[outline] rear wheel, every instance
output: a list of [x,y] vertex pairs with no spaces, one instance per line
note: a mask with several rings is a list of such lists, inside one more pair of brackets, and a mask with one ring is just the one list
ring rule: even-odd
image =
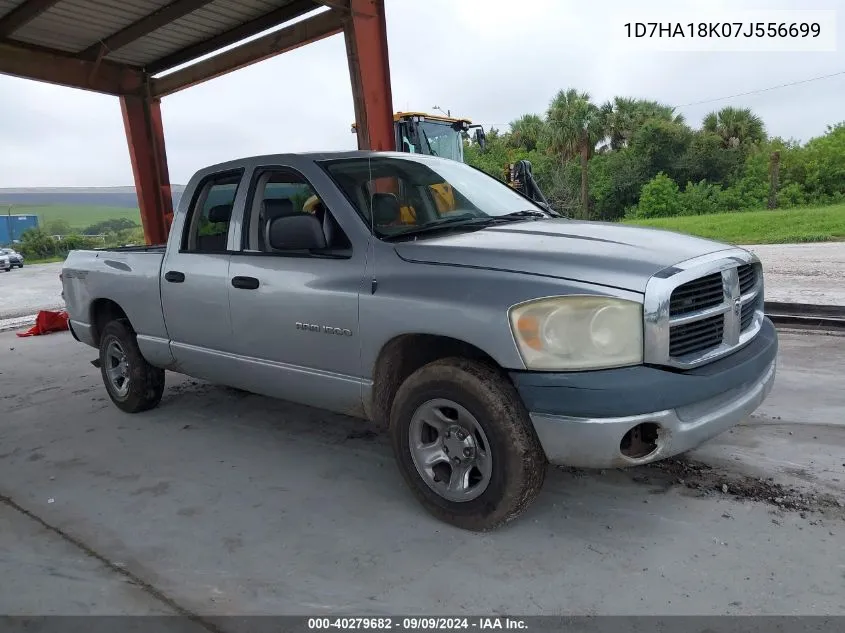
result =
[[473,361],[453,358],[433,362],[416,371],[399,388],[391,410],[390,429],[394,452],[404,479],[423,506],[438,519],[465,529],[480,531],[493,529],[519,516],[539,493],[544,479],[546,464],[545,456],[527,413],[513,385],[495,369]]
[[137,344],[136,336],[125,319],[112,321],[105,326],[100,342],[100,367],[103,381],[109,396],[116,406],[125,412],[134,413],[151,409],[159,403],[163,395],[165,380],[165,370],[151,366],[143,357]]

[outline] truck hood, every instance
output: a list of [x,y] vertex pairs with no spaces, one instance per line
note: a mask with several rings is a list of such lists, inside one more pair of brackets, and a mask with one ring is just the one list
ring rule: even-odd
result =
[[691,258],[734,247],[722,243],[668,231],[610,223],[550,219],[495,226],[481,230],[397,243],[394,250],[405,261],[491,269],[548,276],[608,286],[643,293],[649,278],[662,269]]

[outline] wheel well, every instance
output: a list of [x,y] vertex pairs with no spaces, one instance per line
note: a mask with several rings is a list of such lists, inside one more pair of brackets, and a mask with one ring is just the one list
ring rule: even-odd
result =
[[101,333],[107,324],[112,321],[118,319],[128,319],[126,314],[122,308],[114,301],[107,299],[99,299],[94,301],[91,308],[94,344],[99,345]]
[[373,376],[373,386],[371,402],[371,417],[377,423],[387,425],[391,406],[396,393],[403,382],[416,370],[429,363],[442,358],[457,357],[475,360],[500,370],[501,368],[493,358],[476,346],[451,337],[423,334],[408,334],[399,336],[389,341],[382,349],[376,361]]

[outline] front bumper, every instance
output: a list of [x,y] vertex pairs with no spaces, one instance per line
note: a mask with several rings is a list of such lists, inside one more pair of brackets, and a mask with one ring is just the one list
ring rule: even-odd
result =
[[[776,372],[777,337],[773,324],[766,318],[761,331],[753,341],[739,351],[711,364],[683,372],[645,366],[592,372],[554,373],[513,372],[512,377],[530,413],[531,419],[549,461],[553,464],[589,468],[634,466],[666,458],[692,449],[741,422],[763,402],[774,384]],[[657,426],[657,434],[646,450],[636,453],[636,458],[622,452],[622,443],[629,431],[644,424]]]

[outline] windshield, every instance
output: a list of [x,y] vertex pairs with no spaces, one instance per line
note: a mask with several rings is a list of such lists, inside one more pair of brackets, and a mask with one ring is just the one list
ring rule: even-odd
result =
[[450,124],[428,121],[422,121],[418,123],[420,151],[425,154],[431,154],[457,161],[463,162],[463,141],[460,131],[453,129]]
[[480,220],[522,214],[546,217],[551,215],[498,180],[465,164],[446,159],[416,154],[403,156],[378,156],[371,158],[338,159],[324,162],[324,166],[367,224],[372,224],[375,234],[380,237],[388,237],[447,222],[458,227],[460,222],[476,223]]

